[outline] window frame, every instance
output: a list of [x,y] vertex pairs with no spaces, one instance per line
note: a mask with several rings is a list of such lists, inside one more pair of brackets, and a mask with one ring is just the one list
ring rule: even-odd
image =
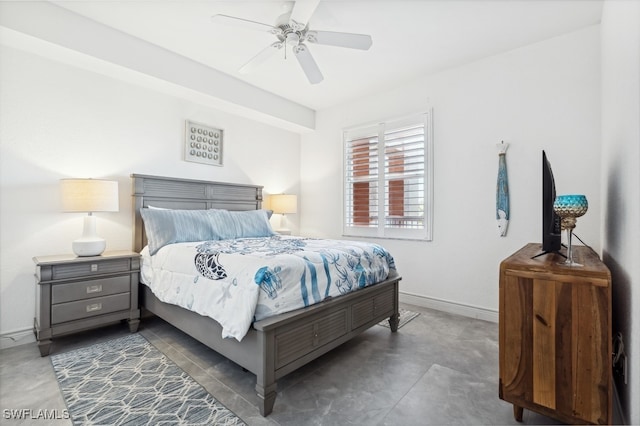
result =
[[[372,238],[432,241],[433,237],[433,180],[434,172],[433,149],[433,115],[432,108],[422,112],[378,122],[344,128],[342,132],[343,156],[343,164],[342,173],[343,177],[342,192],[342,219],[343,237],[368,237]],[[418,124],[424,126],[424,185],[423,194],[424,228],[395,228],[386,226],[385,204],[387,201],[385,191],[385,135],[408,124],[413,125]],[[348,179],[348,154],[349,142],[357,139],[358,135],[370,135],[365,137],[372,138],[373,134],[377,134],[377,179],[373,180],[377,185],[377,199],[378,219],[377,224],[360,226],[347,224],[348,213],[352,215],[352,223],[355,213],[348,211],[349,203],[347,199],[351,191],[348,185],[354,183]],[[354,203],[351,199],[352,210]]]

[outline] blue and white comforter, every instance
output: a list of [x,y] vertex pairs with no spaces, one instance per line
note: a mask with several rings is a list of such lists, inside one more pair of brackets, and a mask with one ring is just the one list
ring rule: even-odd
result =
[[245,336],[253,321],[300,308],[371,285],[387,278],[391,269],[395,269],[393,257],[382,247],[377,244],[349,241],[279,236],[171,244],[162,248],[154,255],[150,256],[146,247],[143,251],[141,279],[161,301],[177,305],[214,319],[222,325],[222,337],[234,337],[239,341]]

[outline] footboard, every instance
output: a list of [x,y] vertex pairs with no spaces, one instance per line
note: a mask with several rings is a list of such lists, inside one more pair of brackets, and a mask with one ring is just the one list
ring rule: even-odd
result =
[[270,318],[254,323],[254,327],[258,334],[258,348],[261,352],[261,364],[258,368],[256,390],[260,399],[260,412],[264,417],[272,411],[276,396],[276,380],[304,365],[354,337],[384,319],[389,318],[392,331],[397,331],[398,321],[398,288],[401,277],[395,272],[385,281],[359,291],[300,310]]

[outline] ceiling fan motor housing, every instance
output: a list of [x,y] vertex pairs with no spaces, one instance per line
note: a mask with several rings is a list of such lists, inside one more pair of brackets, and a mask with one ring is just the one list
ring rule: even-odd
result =
[[307,39],[307,29],[297,30],[293,27],[287,24],[278,27],[281,31],[277,36],[281,42],[286,42],[286,44],[292,46],[296,46],[303,42]]

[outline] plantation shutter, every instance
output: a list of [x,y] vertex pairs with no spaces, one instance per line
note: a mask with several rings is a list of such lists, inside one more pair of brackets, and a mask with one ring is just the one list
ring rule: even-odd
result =
[[346,183],[345,192],[345,224],[350,227],[355,226],[378,227],[378,188],[379,172],[378,127],[373,127],[345,133],[345,179]]
[[385,208],[385,228],[424,229],[425,223],[424,218],[425,149],[425,127],[423,122],[416,124],[409,124],[385,130],[384,137],[385,169],[384,173],[386,201]]
[[413,117],[361,128],[344,131],[344,235],[371,236],[394,238],[430,239],[430,215],[431,207],[430,196],[431,170],[430,141],[429,114],[422,114]]

